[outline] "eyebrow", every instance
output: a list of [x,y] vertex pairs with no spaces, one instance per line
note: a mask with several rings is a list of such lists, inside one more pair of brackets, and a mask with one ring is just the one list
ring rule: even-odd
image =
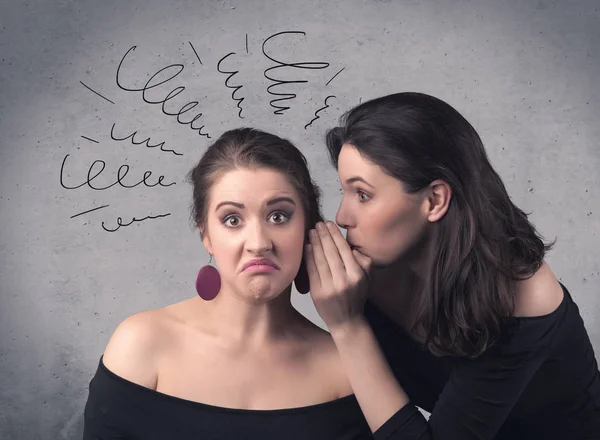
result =
[[[278,197],[273,199],[272,199],[267,202],[267,206],[268,206],[281,202],[287,202],[295,206],[297,206],[296,205],[295,201],[291,198],[287,197]],[[245,205],[244,204],[231,201],[224,201],[220,203],[216,206],[215,210],[217,210],[222,206],[227,205],[231,205],[238,208],[239,209],[244,209]]]
[[371,187],[374,188],[373,185],[370,184],[362,178],[357,176],[355,177],[353,177],[346,180],[346,183],[349,184],[359,181],[360,182],[362,182]]

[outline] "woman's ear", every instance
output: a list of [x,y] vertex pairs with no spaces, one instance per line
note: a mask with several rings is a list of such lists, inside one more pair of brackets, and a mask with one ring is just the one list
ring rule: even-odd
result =
[[434,181],[429,185],[427,199],[427,221],[434,222],[441,220],[448,211],[452,196],[452,189],[448,183],[439,179]]
[[198,227],[200,234],[201,239],[206,250],[210,255],[213,255],[212,246],[210,239],[204,226],[199,225]]

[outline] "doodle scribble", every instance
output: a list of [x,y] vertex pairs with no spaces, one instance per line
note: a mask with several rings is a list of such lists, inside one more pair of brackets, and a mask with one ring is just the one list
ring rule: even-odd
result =
[[240,71],[227,71],[221,70],[220,66],[223,61],[230,56],[236,53],[232,52],[220,59],[217,65],[217,71],[223,74],[229,74],[225,81],[225,86],[233,90],[231,94],[231,98],[237,102],[237,108],[239,109],[238,116],[243,119],[242,115],[242,109],[241,104],[245,98],[236,98],[235,95],[236,92],[244,86],[235,86],[228,83],[231,78],[236,75]]
[[190,45],[199,62],[202,65],[203,64],[196,50],[192,44],[191,42],[188,42]]
[[264,77],[273,82],[267,89],[268,94],[279,97],[270,101],[271,107],[275,108],[274,114],[278,115],[282,115],[284,111],[291,109],[288,106],[276,104],[282,101],[287,101],[295,99],[297,95],[289,92],[279,93],[272,90],[273,88],[288,84],[298,84],[307,83],[309,80],[279,80],[268,75],[270,71],[287,67],[303,69],[324,69],[328,67],[330,63],[322,62],[310,62],[288,63],[283,62],[276,59],[266,53],[265,48],[267,42],[279,36],[289,34],[295,35],[299,34],[305,36],[307,33],[300,31],[283,31],[270,36],[262,43],[262,54],[277,65],[267,68],[264,72]]
[[103,221],[101,225],[104,230],[108,232],[116,232],[119,228],[123,226],[124,227],[128,226],[134,223],[135,222],[140,222],[149,219],[155,219],[168,216],[172,214],[170,213],[165,213],[167,214],[162,214],[154,216],[148,216],[144,218],[140,219],[136,219],[134,216],[130,223],[124,224],[122,222],[122,218],[118,217],[116,222],[118,226],[114,229],[109,229],[105,226],[105,222]]
[[325,106],[321,108],[316,111],[314,115],[316,116],[307,124],[306,124],[304,128],[306,129],[310,126],[311,126],[313,122],[320,118],[318,115],[318,113],[328,108],[330,106],[327,104],[327,100],[330,98],[336,98],[336,96],[332,95],[330,95],[325,98],[324,102]]
[[102,98],[109,102],[113,104],[116,104],[111,100],[109,99],[92,89],[81,81],[80,82],[81,84],[89,90],[91,91]]
[[110,205],[105,205],[98,207],[79,213],[74,215],[69,218],[74,218],[94,211],[108,207]]
[[341,69],[326,83],[325,87],[326,86],[329,85],[333,80],[334,79],[345,69],[345,67]]
[[[122,179],[126,176],[130,168],[128,164],[121,165],[117,172],[117,181],[105,187],[94,187],[91,182],[103,172],[106,166],[105,162],[101,160],[95,160],[89,168],[86,181],[79,185],[70,187],[65,185],[63,176],[65,163],[69,153],[64,158],[61,166],[60,175],[60,183],[63,188],[68,189],[77,189],[87,184],[92,189],[100,191],[105,190],[117,184],[128,189],[133,188],[143,183],[146,187],[154,187],[158,185],[165,187],[171,186],[177,184],[174,182],[167,184],[163,184],[162,182],[165,176],[161,175],[158,177],[158,181],[154,184],[148,184],[147,179],[152,175],[152,171],[145,171],[141,181],[133,185],[127,185],[122,182]],[[101,169],[92,176],[91,175],[96,163],[101,163]]]
[[96,140],[82,135],[81,137],[87,140],[95,143],[100,143]]
[[[172,116],[176,116],[178,123],[185,125],[189,125],[192,130],[198,131],[199,135],[204,136],[210,139],[209,133],[202,133],[203,125],[200,127],[194,127],[194,122],[204,115],[199,112],[192,120],[187,122],[181,121],[180,116],[196,107],[200,103],[196,101],[189,102],[181,107],[177,113],[168,112],[165,106],[166,103],[180,94],[185,90],[185,86],[180,86],[170,91],[164,99],[155,101],[148,99],[147,92],[168,82],[177,77],[184,69],[184,64],[172,64],[161,69],[152,75],[142,88],[124,87],[120,78],[120,74],[123,63],[131,51],[135,50],[137,46],[132,46],[125,54],[118,65],[116,75],[116,82],[119,88],[125,91],[138,92],[142,92],[142,99],[149,104],[161,104],[162,111],[165,115]],[[163,72],[176,67],[177,71],[169,77],[158,82],[153,82],[155,78],[160,76]]]
[[136,131],[125,137],[121,138],[116,138],[114,131],[116,123],[113,123],[110,134],[112,139],[115,141],[124,141],[131,138],[131,143],[135,145],[140,145],[145,143],[148,148],[153,148],[160,147],[160,150],[166,152],[171,152],[176,155],[182,156],[184,154],[179,153],[174,150],[163,149],[165,142],[162,142],[158,144],[152,145],[150,143],[150,138],[140,141],[136,141],[135,135],[136,136],[138,132]]

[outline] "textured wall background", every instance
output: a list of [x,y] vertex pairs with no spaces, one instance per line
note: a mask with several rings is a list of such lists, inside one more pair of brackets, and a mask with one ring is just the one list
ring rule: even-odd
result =
[[[555,250],[548,256],[552,268],[576,297],[597,353],[600,352],[600,4],[596,1],[489,0],[489,1],[3,1],[0,6],[0,437],[4,439],[80,439],[87,386],[113,328],[125,317],[139,310],[163,306],[193,296],[196,270],[208,260],[197,234],[188,226],[189,187],[182,181],[211,140],[163,112],[160,104],[147,104],[140,93],[122,88],[143,88],[150,77],[163,68],[150,84],[167,81],[145,93],[148,101],[162,101],[171,90],[182,91],[164,106],[175,114],[186,102],[199,102],[182,119],[188,121],[201,112],[194,124],[214,139],[224,130],[246,124],[273,131],[294,141],[307,156],[324,196],[324,213],[332,219],[340,199],[335,171],[328,165],[322,135],[343,112],[359,101],[398,91],[420,91],[436,95],[459,109],[478,129],[493,161],[517,204],[531,212],[534,223],[548,239],[559,238]],[[116,181],[117,170],[123,163],[132,167],[123,181],[128,186],[141,182],[145,170],[153,171],[148,183],[129,188],[119,185],[96,191],[85,182],[94,161],[92,176],[106,167],[91,184],[103,188]],[[291,108],[276,114],[267,88],[275,83],[263,75],[272,66],[283,66],[266,73],[280,80],[309,82],[271,87],[273,93],[293,93],[298,97],[278,103]],[[310,318],[320,322],[308,298],[294,296],[294,304]],[[135,141],[152,140],[137,146],[130,139],[116,141],[137,131]],[[307,127],[328,96],[328,107]],[[123,224],[154,216],[117,229],[117,216]],[[319,64],[283,66],[304,61]],[[121,87],[116,84],[119,62]],[[277,34],[288,30],[306,34]]]

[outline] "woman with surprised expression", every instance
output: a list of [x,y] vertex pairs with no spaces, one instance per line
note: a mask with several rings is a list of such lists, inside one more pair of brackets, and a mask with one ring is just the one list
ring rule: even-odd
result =
[[290,298],[293,281],[299,291],[307,292],[308,281],[302,258],[308,230],[320,220],[319,191],[310,178],[305,158],[291,143],[276,136],[253,129],[237,129],[225,133],[209,148],[188,176],[193,188],[192,216],[205,248],[218,267],[206,266],[199,271],[196,286],[198,296],[163,308],[135,313],[120,324],[110,340],[90,385],[90,393],[85,412],[85,440],[132,439],[303,439],[307,440],[368,439],[371,433],[345,375],[337,351],[329,334],[312,323],[293,308]]
[[[337,170],[344,192],[335,220],[347,232],[345,240],[335,223],[316,225],[307,257],[311,295],[338,348],[346,373],[376,440],[567,440],[600,439],[600,374],[592,345],[575,301],[544,260],[551,245],[544,242],[524,212],[513,204],[500,178],[489,161],[481,139],[468,121],[446,102],[421,93],[398,93],[361,103],[344,116],[341,126],[330,130],[326,138],[330,157]],[[427,421],[417,407],[432,413]]]

